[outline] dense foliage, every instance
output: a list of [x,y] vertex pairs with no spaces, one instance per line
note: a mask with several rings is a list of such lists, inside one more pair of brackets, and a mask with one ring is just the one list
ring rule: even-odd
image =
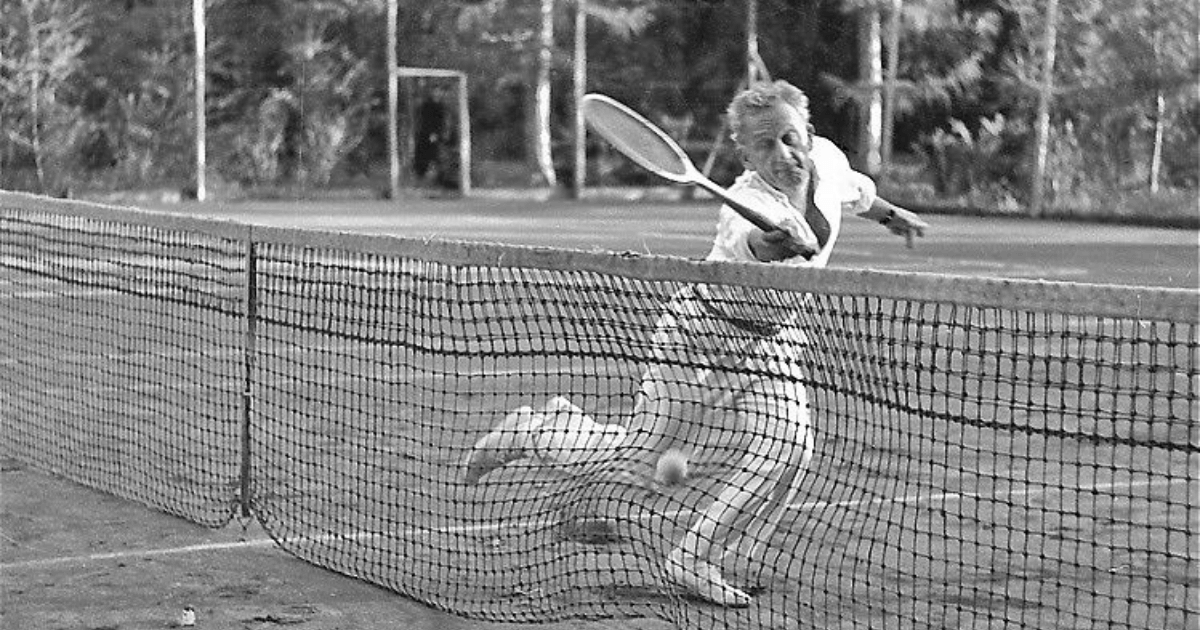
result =
[[[894,109],[896,161],[880,176],[902,196],[1019,209],[1029,186],[1041,39],[1047,16],[1038,0],[757,0],[759,52],[771,74],[794,82],[810,94],[816,127],[855,155],[861,133],[863,104],[883,87],[861,81],[864,13],[902,6]],[[188,185],[194,178],[192,0],[0,0],[0,186],[50,192]],[[209,176],[230,190],[363,184],[378,186],[387,171],[384,0],[207,0]],[[1200,110],[1195,0],[1061,0],[1046,180],[1055,205],[1084,206],[1153,190],[1196,190],[1200,176]],[[552,138],[554,164],[565,174],[571,164],[572,20],[576,5],[572,0],[399,0],[399,64],[458,69],[468,73],[477,186],[537,183],[531,141],[543,125]],[[588,89],[621,98],[664,125],[704,162],[721,130],[722,108],[746,76],[746,0],[588,0]],[[592,183],[637,183],[641,175],[597,145],[590,151]],[[412,138],[417,105],[437,93],[438,81],[404,79],[401,106],[402,137]],[[534,112],[538,65],[548,58],[551,101],[546,123]],[[727,149],[712,162],[716,180],[732,177],[737,162]],[[555,12],[551,40],[539,17],[543,9]],[[411,164],[412,141],[399,143]]]

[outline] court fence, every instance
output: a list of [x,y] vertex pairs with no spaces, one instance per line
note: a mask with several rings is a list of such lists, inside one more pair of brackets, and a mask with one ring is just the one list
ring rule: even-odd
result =
[[[254,517],[289,554],[459,615],[495,621],[528,622],[646,616],[690,628],[1193,628],[1200,618],[1200,562],[1197,557],[1200,348],[1200,291],[835,270],[813,270],[270,228],[0,192],[0,455],[213,528]],[[694,456],[693,475],[675,487],[612,474],[611,466],[562,464],[537,441],[554,433],[509,435],[519,456],[476,480],[463,472],[473,445],[510,411],[564,396],[598,423],[670,427],[669,438]],[[761,457],[791,457],[808,443],[811,460],[777,511],[781,526],[751,558],[717,549],[709,559],[731,583],[755,596],[747,608],[718,607],[693,596],[672,581],[666,556],[731,478],[752,478],[744,451],[771,446]],[[809,412],[763,418],[726,405],[748,391],[806,398]],[[642,380],[648,369],[675,399],[656,407]],[[686,345],[662,336],[665,322],[691,334]]]

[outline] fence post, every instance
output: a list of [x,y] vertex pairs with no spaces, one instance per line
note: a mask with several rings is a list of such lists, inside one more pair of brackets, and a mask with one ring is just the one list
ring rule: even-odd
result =
[[251,517],[251,441],[250,436],[253,393],[253,374],[256,350],[256,319],[257,263],[256,244],[253,237],[253,230],[248,228],[246,242],[245,319],[243,353],[243,379],[241,433],[241,458],[240,477],[242,518]]

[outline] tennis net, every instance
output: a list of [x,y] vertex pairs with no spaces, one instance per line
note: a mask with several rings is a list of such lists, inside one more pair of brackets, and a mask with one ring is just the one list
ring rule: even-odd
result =
[[[315,564],[372,582],[443,610],[478,619],[521,622],[646,616],[697,628],[1192,628],[1200,617],[1196,548],[1200,294],[1190,291],[832,270],[819,271],[265,228],[0,192],[0,454],[214,528],[251,515],[290,553]],[[471,483],[463,472],[473,445],[512,410],[563,396],[597,422],[627,425],[644,409],[643,374],[655,366],[665,386],[686,401],[766,383],[783,398],[804,392],[811,415],[811,460],[760,555],[709,558],[731,582],[755,595],[749,608],[726,608],[695,598],[671,580],[666,556],[721,490],[720,481],[746,472],[741,454],[762,426],[779,430],[770,444],[794,446],[794,417],[741,421],[727,395],[707,407],[686,403],[667,421],[679,444],[696,455],[692,478],[676,488],[636,483],[611,474],[613,458],[564,465],[532,437],[519,457]],[[664,351],[661,328],[667,312],[705,322],[689,343]],[[707,311],[678,301],[703,286]]]

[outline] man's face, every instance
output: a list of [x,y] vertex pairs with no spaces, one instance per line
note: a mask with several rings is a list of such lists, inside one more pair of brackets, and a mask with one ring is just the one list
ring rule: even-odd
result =
[[768,184],[785,193],[791,193],[809,181],[812,166],[809,154],[813,144],[808,120],[797,108],[785,103],[777,103],[771,108],[750,113],[738,138],[738,142],[745,165],[759,174]]

